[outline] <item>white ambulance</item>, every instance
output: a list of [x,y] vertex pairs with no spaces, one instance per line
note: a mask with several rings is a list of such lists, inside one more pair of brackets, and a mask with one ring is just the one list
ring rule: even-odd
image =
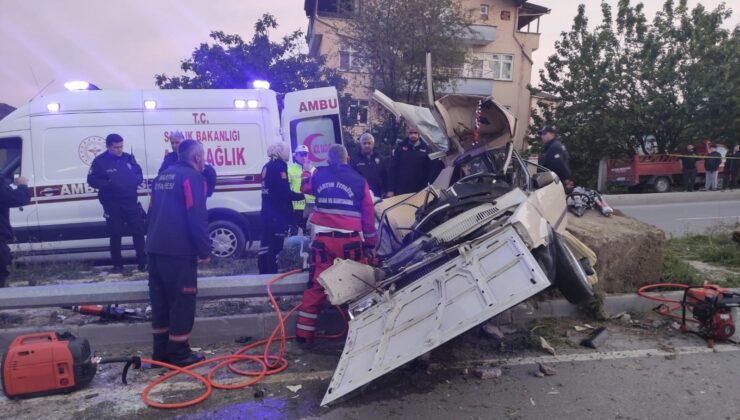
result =
[[[214,166],[218,176],[216,191],[208,200],[210,236],[214,258],[238,258],[252,241],[259,241],[259,225],[261,169],[267,160],[266,149],[268,144],[278,141],[288,142],[292,149],[301,144],[309,146],[311,160],[317,165],[325,163],[327,147],[342,141],[337,91],[332,87],[287,93],[281,120],[275,92],[268,89],[115,91],[89,90],[67,91],[36,98],[0,120],[0,175],[9,180],[21,175],[29,178],[33,193],[30,204],[19,209],[12,209],[10,217],[16,238],[13,250],[17,255],[40,255],[108,251],[107,229],[96,191],[85,182],[92,159],[106,150],[104,138],[110,133],[119,133],[124,139],[125,151],[134,155],[143,170],[145,181],[139,188],[139,202],[148,209],[151,182],[155,177],[166,153],[170,153],[169,134],[176,130],[205,145],[208,163]],[[124,238],[124,246],[131,246],[130,238]]]

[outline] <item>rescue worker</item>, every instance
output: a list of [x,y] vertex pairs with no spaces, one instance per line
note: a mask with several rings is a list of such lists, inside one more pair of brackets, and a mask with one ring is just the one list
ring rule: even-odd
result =
[[311,245],[311,272],[307,290],[304,291],[302,302],[298,310],[298,316],[296,334],[299,345],[304,348],[312,347],[318,316],[326,302],[326,295],[323,288],[317,280],[321,273],[331,266],[335,258],[350,259],[366,263],[368,257],[373,257],[373,250],[376,243],[376,232],[372,199],[367,181],[349,166],[347,150],[343,145],[336,144],[331,146],[328,152],[328,166],[317,168],[314,173],[304,172],[303,193],[316,195],[316,206],[309,220],[312,225],[315,236]]
[[395,195],[418,192],[425,188],[429,184],[431,162],[428,154],[430,150],[426,144],[422,141],[416,128],[407,127],[407,138],[394,149],[390,167],[388,191],[386,196],[391,197]]
[[144,250],[145,243],[144,234],[144,212],[138,201],[138,188],[143,180],[142,169],[135,160],[134,156],[123,151],[124,140],[119,134],[111,133],[106,138],[106,151],[97,156],[93,161],[87,177],[88,184],[92,187],[98,189],[98,197],[103,207],[105,217],[110,233],[110,250],[114,272],[123,272],[123,262],[121,254],[121,239],[127,225],[133,240],[139,271],[146,271],[146,256]]
[[375,197],[382,197],[386,189],[387,175],[385,164],[379,154],[374,151],[374,146],[375,142],[374,137],[371,133],[364,133],[359,137],[360,151],[350,159],[351,166],[367,180],[370,189]]
[[203,360],[203,356],[192,352],[188,341],[194,322],[197,288],[197,262],[206,263],[210,260],[210,243],[207,230],[206,185],[202,172],[205,162],[203,146],[194,140],[186,140],[180,143],[178,150],[179,160],[156,178],[152,189],[153,193],[146,247],[149,258],[149,289],[152,311],[153,359],[181,366],[187,366]]
[[699,157],[694,154],[694,145],[688,144],[686,150],[686,156],[681,157],[680,162],[682,173],[683,183],[685,191],[689,192],[693,192],[695,187],[697,172],[696,165]]
[[562,144],[557,136],[557,129],[551,125],[546,125],[538,131],[543,143],[542,153],[539,158],[539,165],[543,166],[556,173],[563,184],[566,194],[570,193],[574,187],[571,171],[569,165],[569,155],[566,149]]
[[277,255],[283,250],[284,240],[294,220],[293,201],[299,201],[304,199],[304,195],[300,193],[291,191],[287,173],[288,169],[286,163],[289,158],[289,152],[287,146],[282,141],[268,145],[268,156],[270,160],[264,166],[261,173],[262,183],[262,198],[261,215],[263,234],[260,251],[258,253],[258,266],[260,274],[268,274],[277,273]]
[[[294,162],[288,165],[288,177],[291,191],[301,193],[302,174],[304,170],[313,171],[313,167],[308,157],[309,150],[307,146],[303,145],[299,145],[293,154]],[[297,227],[303,230],[305,236],[306,228],[306,220],[314,205],[315,199],[312,195],[305,195],[305,199],[292,202],[294,214],[294,222]]]
[[[178,161],[178,155],[177,153],[179,144],[184,140],[184,136],[180,131],[175,131],[170,133],[168,138],[172,148],[172,152],[166,154],[162,163],[158,171],[158,175]],[[214,193],[217,179],[217,175],[215,170],[212,165],[206,164],[202,173],[206,181],[208,190],[207,193],[207,197],[211,197]]]
[[9,275],[8,267],[12,261],[12,255],[8,243],[13,241],[14,238],[9,218],[9,209],[26,205],[30,202],[31,193],[28,187],[28,179],[22,176],[13,181],[17,188],[13,189],[7,181],[3,177],[0,181],[0,283],[0,288],[5,287],[7,278]]

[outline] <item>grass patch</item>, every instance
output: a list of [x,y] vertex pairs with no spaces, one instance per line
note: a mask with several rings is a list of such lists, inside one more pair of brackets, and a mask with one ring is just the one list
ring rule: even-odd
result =
[[52,283],[57,280],[74,280],[80,278],[80,271],[92,271],[93,265],[91,261],[77,260],[68,260],[64,261],[49,261],[41,263],[36,262],[24,263],[16,263],[12,264],[9,270],[10,274],[8,278],[8,283],[19,282],[26,282],[31,286],[36,285]]
[[[666,241],[662,280],[666,282],[673,282],[695,284],[703,283],[704,275],[685,261],[689,260],[699,261],[728,269],[735,272],[740,272],[740,244],[733,241],[732,236],[732,228],[724,225],[709,229],[705,234],[671,238]],[[740,275],[728,275],[721,284],[730,287],[740,287]]]
[[731,229],[724,232],[709,231],[705,235],[691,235],[683,237],[669,239],[666,243],[666,250],[681,258],[711,263],[740,271],[740,245],[732,240]]

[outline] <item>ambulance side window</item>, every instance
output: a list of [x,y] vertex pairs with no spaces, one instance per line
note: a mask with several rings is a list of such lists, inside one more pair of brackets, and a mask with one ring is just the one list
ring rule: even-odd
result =
[[292,120],[290,124],[291,147],[293,151],[298,145],[306,145],[309,149],[309,158],[315,166],[326,165],[326,157],[329,147],[334,144],[341,144],[341,129],[339,121],[339,115],[329,115]]
[[19,176],[21,172],[21,153],[22,139],[18,137],[12,137],[8,138],[0,138],[0,176],[7,179],[11,183],[15,176]]

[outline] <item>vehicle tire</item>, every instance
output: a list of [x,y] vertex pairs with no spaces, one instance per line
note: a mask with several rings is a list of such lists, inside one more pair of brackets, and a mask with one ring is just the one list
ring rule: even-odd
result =
[[557,256],[555,250],[554,242],[552,238],[553,233],[550,230],[550,237],[548,245],[541,246],[531,251],[533,256],[551,283],[555,284],[557,261]]
[[563,237],[556,233],[552,246],[554,247],[557,258],[556,265],[555,285],[569,302],[573,304],[579,304],[589,300],[593,295],[593,289],[583,268],[573,253],[567,246]]
[[658,193],[662,193],[669,192],[671,188],[671,182],[670,178],[666,177],[658,177],[653,184],[653,188],[654,192]]
[[208,230],[212,257],[216,259],[234,259],[242,256],[246,248],[246,235],[243,228],[236,223],[229,220],[216,220],[209,223]]

